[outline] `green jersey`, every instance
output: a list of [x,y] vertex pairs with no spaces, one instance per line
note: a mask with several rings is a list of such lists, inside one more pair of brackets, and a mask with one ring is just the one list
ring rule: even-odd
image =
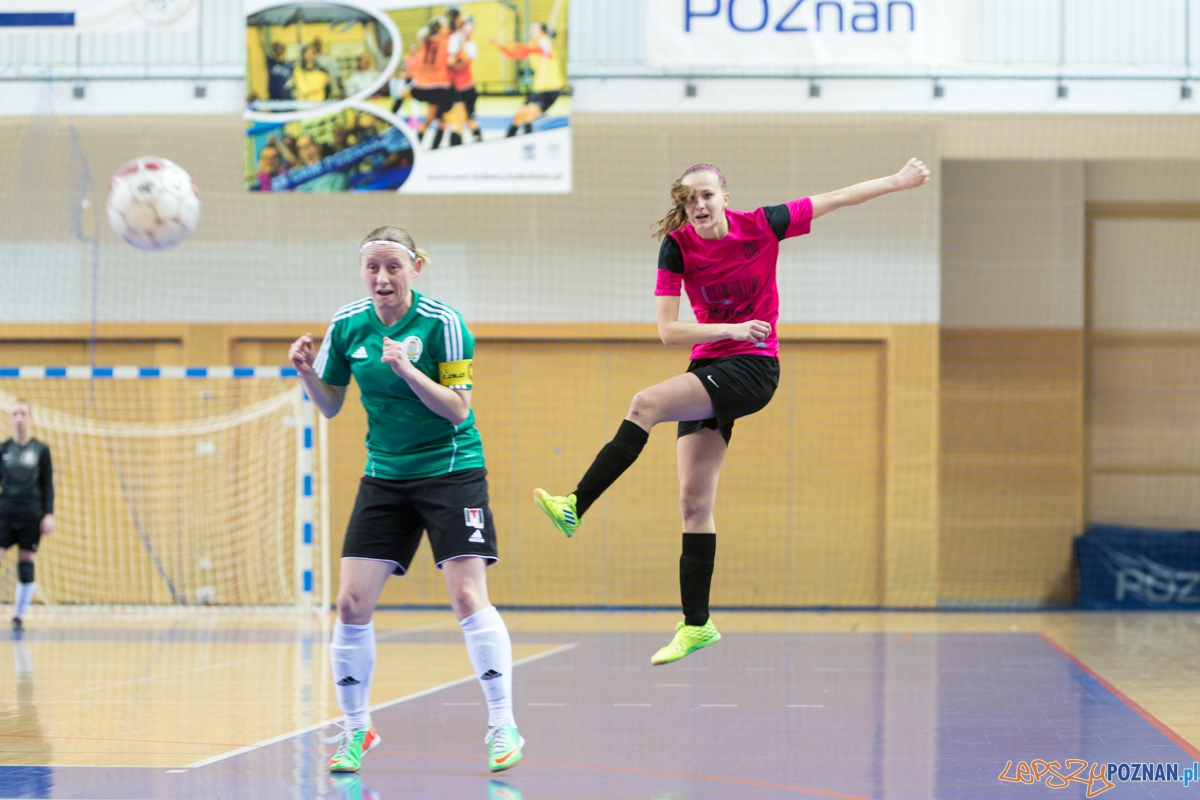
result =
[[352,374],[358,384],[368,419],[366,476],[395,480],[410,480],[485,466],[481,441],[472,412],[457,426],[430,410],[389,365],[381,361],[384,336],[403,344],[408,356],[418,369],[436,382],[454,389],[472,389],[471,364],[475,340],[456,310],[413,291],[413,303],[406,315],[391,327],[384,326],[376,314],[370,297],[339,308],[325,335],[313,366],[316,375],[330,385],[347,386]]

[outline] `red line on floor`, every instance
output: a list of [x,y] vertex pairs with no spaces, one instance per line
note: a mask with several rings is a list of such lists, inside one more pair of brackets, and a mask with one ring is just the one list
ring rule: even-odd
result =
[[1062,646],[1043,632],[1038,635],[1136,713],[1158,730],[1195,760],[1200,761],[1200,750],[1174,731],[1148,711],[1122,692]]

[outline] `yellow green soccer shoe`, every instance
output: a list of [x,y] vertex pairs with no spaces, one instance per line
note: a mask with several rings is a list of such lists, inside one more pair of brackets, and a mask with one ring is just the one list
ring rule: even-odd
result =
[[698,650],[713,644],[720,640],[721,636],[710,618],[703,626],[696,626],[688,625],[682,621],[677,624],[675,635],[670,643],[656,652],[651,659],[651,665],[659,665],[674,662]]
[[338,746],[330,760],[329,768],[331,772],[356,772],[360,769],[363,756],[380,745],[380,738],[372,725],[364,729],[346,729],[337,737],[333,741],[338,741]]
[[485,740],[488,750],[488,767],[490,771],[497,772],[509,769],[517,765],[522,758],[522,748],[525,742],[515,726],[491,727]]
[[572,494],[567,496],[554,496],[550,495],[542,489],[538,488],[534,490],[534,498],[539,507],[550,519],[557,529],[570,538],[582,522],[576,510],[576,496]]

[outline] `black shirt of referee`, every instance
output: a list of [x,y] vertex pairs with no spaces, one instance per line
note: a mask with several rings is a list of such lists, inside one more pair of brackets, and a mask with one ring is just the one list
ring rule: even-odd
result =
[[54,500],[53,470],[50,449],[35,438],[31,438],[23,445],[11,438],[0,445],[0,521],[17,520],[40,520],[47,515],[53,514]]

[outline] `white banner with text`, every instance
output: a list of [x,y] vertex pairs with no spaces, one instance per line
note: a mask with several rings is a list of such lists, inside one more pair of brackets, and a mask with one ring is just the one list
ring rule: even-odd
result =
[[847,65],[953,64],[965,60],[965,2],[961,0],[647,0],[647,62],[654,64],[683,67]]

